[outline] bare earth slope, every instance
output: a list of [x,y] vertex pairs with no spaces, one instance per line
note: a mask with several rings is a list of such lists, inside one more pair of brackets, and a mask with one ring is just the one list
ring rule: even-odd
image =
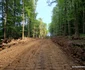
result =
[[58,47],[60,46],[56,46],[50,39],[42,39],[34,40],[35,39],[28,41],[25,43],[20,44],[4,50],[0,52],[0,70],[81,70],[79,69],[72,69],[72,66],[79,65],[73,62],[73,61],[68,58],[68,56],[66,56],[64,52]]

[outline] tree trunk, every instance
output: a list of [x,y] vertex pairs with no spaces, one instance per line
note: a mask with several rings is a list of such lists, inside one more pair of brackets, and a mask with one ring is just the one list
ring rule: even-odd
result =
[[75,37],[79,37],[79,34],[78,23],[76,18],[74,25],[75,25]]
[[65,15],[64,24],[64,36],[68,35],[67,34],[67,28],[66,30],[67,26],[67,19],[66,21],[67,16],[66,18],[67,12],[67,5],[66,7],[67,3],[67,0],[65,0],[65,8],[64,13],[65,11],[64,17]]
[[67,34],[66,30],[67,26],[65,22],[64,27],[64,36],[68,35]]
[[4,12],[3,14],[4,3],[3,5],[4,0],[2,0],[2,19],[3,31],[2,29],[3,33],[3,40],[4,38],[4,14],[3,16]]
[[68,35],[71,36],[71,27],[69,21],[68,22]]
[[83,6],[83,34],[85,34],[85,11]]
[[16,16],[16,0],[14,0],[14,24],[15,26]]
[[29,17],[27,23],[28,28],[27,37],[31,36],[29,34],[29,20],[30,22]]
[[6,37],[6,29],[7,19],[8,7],[8,0],[4,0],[6,1],[5,10],[5,14],[4,25],[4,40]]
[[74,11],[75,15],[75,19],[74,21],[75,33],[75,37],[77,37],[78,39],[79,35],[79,31],[78,22],[78,9],[77,11],[78,7],[78,4],[76,2],[74,6],[75,12]]
[[23,14],[22,18],[23,16],[22,27],[22,39],[24,39],[24,22],[25,24],[24,15],[24,0],[23,3],[23,12],[22,16]]
[[6,37],[6,28],[7,18],[7,14],[5,12],[5,16],[4,25],[4,40]]

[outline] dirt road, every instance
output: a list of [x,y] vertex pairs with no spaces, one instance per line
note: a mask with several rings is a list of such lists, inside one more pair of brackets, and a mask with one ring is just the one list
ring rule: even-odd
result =
[[77,64],[73,62],[73,61],[69,59],[67,55],[58,47],[60,46],[56,46],[51,40],[47,39],[39,39],[37,40],[33,39],[31,40],[26,42],[18,45],[16,45],[10,48],[4,50],[0,52],[0,70],[80,70],[78,69],[72,69],[72,66],[78,65]]

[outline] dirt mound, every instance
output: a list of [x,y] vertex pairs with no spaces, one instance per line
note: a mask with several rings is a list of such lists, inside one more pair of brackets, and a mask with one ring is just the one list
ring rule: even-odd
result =
[[6,39],[2,40],[2,42],[0,44],[0,51],[5,50],[3,49],[9,48],[14,45],[16,45],[22,43],[24,44],[25,43],[29,41],[35,40],[31,38],[24,38],[23,40],[21,39]]
[[53,37],[52,40],[55,44],[59,44],[62,49],[66,52],[66,54],[74,58],[76,62],[81,63],[79,64],[85,65],[85,40],[83,39],[70,39],[67,37]]

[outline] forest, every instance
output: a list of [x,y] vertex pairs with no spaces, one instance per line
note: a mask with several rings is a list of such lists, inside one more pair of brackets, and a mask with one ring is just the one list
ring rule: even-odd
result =
[[46,27],[46,23],[43,22],[41,18],[37,20],[36,18],[37,14],[37,12],[35,12],[37,4],[37,0],[10,0],[12,1],[8,0],[0,0],[0,39],[16,39],[21,38],[23,39],[25,37],[45,37],[47,33]]
[[[48,34],[47,33],[46,23],[43,22],[41,17],[38,21],[36,18],[37,14],[37,12],[35,12],[37,4],[37,0],[17,0],[19,1],[15,0],[11,0],[13,1],[7,0],[0,0],[0,39],[11,38],[23,38],[24,36],[27,37],[44,37]],[[72,36],[77,38],[80,37],[85,36],[85,1],[81,0],[68,0],[70,1],[66,0],[56,0],[51,2],[49,1],[51,0],[47,0],[50,2],[48,4],[51,4],[56,3],[56,5],[53,10],[52,18],[52,22],[49,25],[49,32],[51,35],[52,36]]]
[[[0,70],[85,70],[85,0],[0,0]],[[41,18],[42,16],[41,17],[37,19],[38,13],[37,11],[36,13],[36,9],[39,3],[37,2],[40,1],[46,1],[47,6],[51,7],[47,9],[47,10],[51,8],[54,3],[56,4],[52,11],[51,21],[48,26],[48,23],[44,22],[43,18]],[[46,9],[41,12],[45,12],[44,16],[46,16],[47,13],[48,15],[48,11],[46,14]],[[42,5],[43,4],[45,2],[41,2]],[[40,7],[41,9],[43,8],[41,7]]]
[[51,4],[56,3],[56,5],[53,10],[52,21],[49,26],[50,26],[49,29],[49,30],[51,34],[51,36],[57,36],[55,35],[60,36],[73,36],[77,38],[81,36],[85,36],[85,1],[83,0],[56,0],[49,3]]
[[50,6],[55,3],[56,3],[56,5],[53,10],[52,15],[52,21],[49,25],[49,31],[52,38],[52,40],[55,44],[59,44],[63,50],[63,51],[67,52],[65,53],[69,55],[67,56],[70,56],[74,58],[74,60],[76,60],[81,64],[85,65],[85,0],[55,0],[51,1],[51,0],[50,1],[48,0],[48,2],[49,6]]

